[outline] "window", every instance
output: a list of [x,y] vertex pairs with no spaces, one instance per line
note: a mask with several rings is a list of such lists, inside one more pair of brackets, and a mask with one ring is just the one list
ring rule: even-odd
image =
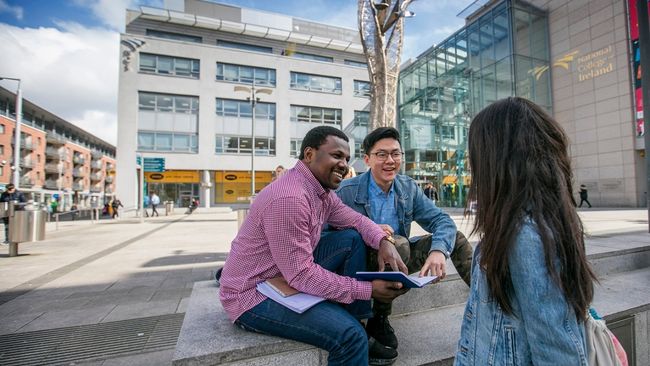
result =
[[4,166],[0,166],[0,176],[3,176],[4,174]]
[[217,40],[217,46],[242,50],[266,53],[273,53],[272,47],[267,47],[236,42],[221,40]]
[[292,55],[293,57],[303,59],[316,61],[327,62],[332,62],[334,61],[332,57],[318,55],[300,52],[294,52]]
[[370,97],[370,92],[371,86],[369,82],[357,80],[354,80],[354,96],[363,97]]
[[[232,154],[251,153],[251,145],[252,136],[229,136],[217,135],[215,143],[215,152],[219,154]],[[255,155],[261,156],[276,155],[275,144],[275,137],[259,137],[255,136]]]
[[348,59],[344,60],[344,62],[346,65],[358,67],[367,68],[367,64],[366,63],[352,60],[347,60]]
[[291,139],[290,142],[290,156],[297,158],[298,158],[300,154],[300,150],[302,143],[302,139]]
[[0,124],[0,134],[5,134],[5,126],[4,124]]
[[[245,117],[252,118],[252,108],[250,102],[246,101],[223,99],[217,99],[217,107],[216,113],[218,116]],[[271,103],[256,102],[255,115],[256,120],[261,119],[275,120],[275,104]]]
[[291,76],[290,87],[293,89],[313,91],[317,91],[336,94],[342,94],[341,78],[316,75],[293,72],[291,72]]
[[170,32],[156,30],[148,29],[146,31],[146,35],[152,37],[181,41],[185,42],[202,43],[202,38],[198,36],[189,35]]
[[163,75],[169,75],[189,77],[197,79],[199,78],[200,68],[200,61],[197,59],[192,59],[158,55],[142,53],[140,55],[140,72],[149,73],[153,73]]
[[340,126],[342,125],[342,110],[340,109],[323,108],[319,107],[301,106],[291,105],[291,122],[304,122],[320,124],[332,124]]
[[369,114],[371,114],[367,111],[356,111],[355,109],[354,114],[354,120],[353,122],[355,126],[359,126],[368,127],[369,125]]
[[0,145],[0,155],[4,155],[5,151],[4,153],[4,145]]
[[274,69],[222,63],[217,63],[217,72],[216,79],[222,81],[227,81],[240,83],[276,87],[276,72]]
[[454,126],[441,126],[441,135],[443,139],[455,139],[455,130]]
[[138,149],[144,151],[161,151],[198,153],[198,97],[140,92],[139,94]]

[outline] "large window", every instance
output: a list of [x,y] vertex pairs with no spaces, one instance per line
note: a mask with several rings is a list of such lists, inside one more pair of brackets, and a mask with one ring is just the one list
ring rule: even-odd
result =
[[169,32],[149,29],[147,28],[146,33],[147,37],[148,36],[167,39],[180,41],[198,43],[202,43],[202,38],[198,36]]
[[196,59],[192,59],[142,53],[140,55],[140,72],[189,77],[198,79],[200,71],[200,62]]
[[337,94],[342,94],[341,78],[301,73],[295,72],[291,72],[291,76],[290,87],[293,89],[323,92]]
[[253,111],[250,102],[245,101],[217,98],[216,103],[216,121],[215,152],[219,154],[238,154],[245,153],[250,154],[251,146],[255,146],[255,155],[275,155],[276,151],[275,142],[275,129],[276,107],[273,103],[257,102],[255,108],[255,144],[252,144],[252,119]]
[[[219,154],[251,154],[251,146],[252,136],[229,136],[217,135],[215,142],[215,152]],[[275,155],[276,152],[275,147],[275,138],[267,137],[259,137],[255,136],[255,155]]]
[[370,89],[371,87],[369,82],[357,80],[354,80],[354,96],[363,97],[369,97],[370,95]]
[[293,138],[290,141],[290,156],[297,158],[299,157],[300,153],[300,148],[302,144],[303,139]]
[[291,122],[304,122],[320,124],[332,124],[340,126],[342,125],[342,113],[341,109],[324,108],[320,107],[301,106],[291,105]]
[[262,46],[230,41],[221,40],[217,40],[217,46],[237,49],[241,50],[258,52],[267,53],[272,53],[273,51],[272,47],[266,47]]
[[276,87],[276,71],[273,69],[240,65],[221,63],[217,63],[217,74],[216,79],[222,81],[227,81],[241,83]]
[[198,153],[198,107],[199,101],[198,97],[140,92],[139,96],[138,149],[144,151],[183,152]]
[[292,55],[293,57],[298,58],[309,60],[325,62],[332,62],[334,61],[332,57],[318,55],[300,52],[294,52]]
[[345,61],[344,59],[344,63],[347,65],[358,67],[367,68],[367,63],[351,60],[346,59]]

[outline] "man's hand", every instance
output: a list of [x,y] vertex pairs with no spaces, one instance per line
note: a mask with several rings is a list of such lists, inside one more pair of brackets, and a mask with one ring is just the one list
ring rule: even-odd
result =
[[388,235],[392,236],[394,233],[394,231],[391,226],[390,226],[386,224],[378,224],[379,227]]
[[407,274],[408,269],[402,260],[394,245],[386,239],[381,239],[380,246],[378,252],[378,271],[384,271],[385,267],[385,264],[389,264],[394,271],[400,271]]
[[403,284],[399,282],[391,282],[378,279],[372,281],[372,298],[381,302],[390,303],[394,299],[399,296],[405,293],[410,289],[404,288]]
[[446,275],[446,259],[443,253],[439,251],[434,251],[429,254],[427,259],[419,273],[420,277],[429,275],[429,271],[433,275],[440,277],[440,279],[444,279]]

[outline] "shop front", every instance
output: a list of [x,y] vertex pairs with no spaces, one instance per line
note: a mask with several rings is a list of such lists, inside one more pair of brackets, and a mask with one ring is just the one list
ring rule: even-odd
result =
[[145,172],[145,184],[144,191],[147,196],[155,192],[160,198],[161,202],[168,201],[173,201],[176,207],[188,207],[192,199],[199,199],[200,189],[200,176],[199,171],[191,171],[172,170],[163,172]]
[[[224,171],[215,173],[215,203],[243,203],[248,202],[251,192],[251,175],[250,171]],[[266,171],[255,171],[255,191],[257,193],[266,186],[272,182],[272,172]]]

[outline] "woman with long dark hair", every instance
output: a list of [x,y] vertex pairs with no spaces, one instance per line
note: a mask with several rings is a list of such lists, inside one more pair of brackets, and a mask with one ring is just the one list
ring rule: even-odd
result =
[[526,365],[530,364],[587,365],[584,323],[593,295],[594,274],[588,264],[585,252],[583,226],[577,214],[573,197],[571,161],[568,152],[568,140],[560,125],[540,107],[523,98],[511,97],[491,104],[476,115],[471,124],[468,137],[469,162],[472,173],[468,202],[476,200],[477,206],[473,232],[479,234],[480,242],[474,254],[471,290],[466,307],[455,361],[455,365]]

